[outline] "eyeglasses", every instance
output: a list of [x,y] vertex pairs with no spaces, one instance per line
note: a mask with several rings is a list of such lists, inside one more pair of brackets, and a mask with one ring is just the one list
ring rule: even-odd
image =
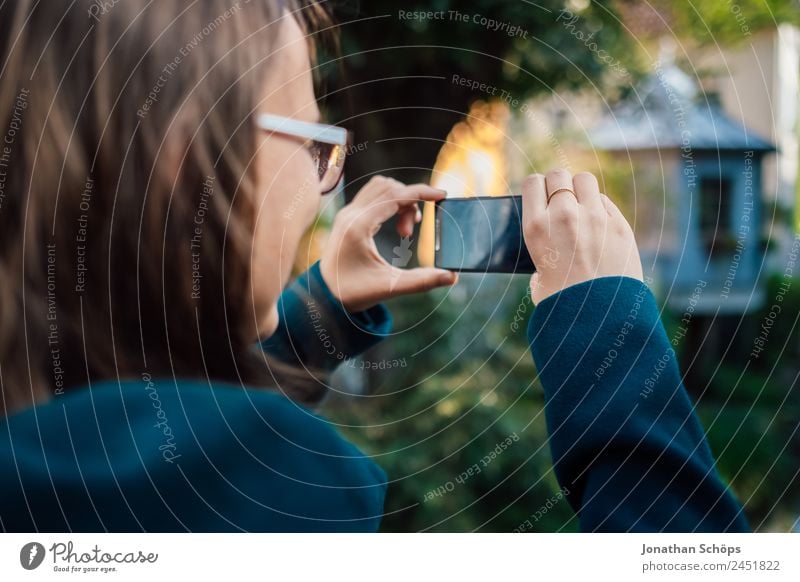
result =
[[261,129],[306,140],[304,145],[310,152],[316,164],[322,194],[326,194],[334,190],[341,180],[347,148],[350,138],[349,132],[344,128],[328,125],[302,121],[282,116],[267,113],[256,116],[256,125]]

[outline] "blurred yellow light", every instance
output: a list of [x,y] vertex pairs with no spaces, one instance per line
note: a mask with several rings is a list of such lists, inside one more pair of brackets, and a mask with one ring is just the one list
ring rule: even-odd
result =
[[[496,101],[476,101],[470,108],[468,116],[453,127],[439,153],[433,170],[431,182],[433,186],[447,191],[449,197],[464,197],[505,195],[508,189],[507,180],[507,161],[505,153],[505,143],[510,114],[506,104]],[[424,207],[418,246],[418,256],[421,266],[432,266],[434,262],[434,204],[426,203]]]

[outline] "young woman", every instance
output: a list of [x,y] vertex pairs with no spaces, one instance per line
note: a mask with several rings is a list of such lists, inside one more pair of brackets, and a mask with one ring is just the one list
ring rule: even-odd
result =
[[[400,235],[409,235],[420,218],[418,203],[445,195],[426,185],[408,185],[374,176],[338,215],[321,261],[287,287],[301,237],[315,216],[323,193],[335,187],[341,177],[346,131],[319,124],[306,39],[313,31],[314,6],[301,10],[288,0],[198,0],[192,3],[10,0],[0,6],[0,127],[4,132],[0,156],[0,385],[5,418],[0,427],[0,528],[6,531],[366,531],[379,528],[386,485],[385,473],[306,407],[324,396],[326,372],[385,337],[392,322],[381,300],[455,283],[455,274],[434,269],[397,270],[380,258],[372,238],[382,223],[396,215]],[[544,387],[556,471],[585,530],[745,530],[741,509],[716,474],[712,458],[683,387],[653,299],[645,285],[632,230],[590,174],[531,176],[524,185],[526,241],[534,257],[546,247],[550,256],[532,282],[537,308],[530,324],[531,344]],[[610,366],[601,366],[621,334],[624,342]]]

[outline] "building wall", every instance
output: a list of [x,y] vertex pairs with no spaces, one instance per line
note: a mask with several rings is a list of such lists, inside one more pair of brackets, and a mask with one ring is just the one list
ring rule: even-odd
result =
[[775,29],[762,30],[735,47],[709,48],[702,50],[696,60],[698,69],[710,69],[715,72],[715,87],[719,92],[724,109],[730,115],[761,136],[767,138],[778,146],[779,152],[764,159],[763,171],[765,199],[778,201],[788,208],[794,208],[798,175],[798,106],[800,90],[800,29],[788,24]]

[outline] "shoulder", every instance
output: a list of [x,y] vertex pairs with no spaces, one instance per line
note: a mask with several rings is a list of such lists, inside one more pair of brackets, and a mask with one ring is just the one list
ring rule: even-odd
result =
[[260,442],[274,444],[283,443],[299,449],[311,451],[323,456],[368,458],[353,445],[341,436],[336,424],[306,406],[292,400],[278,389],[246,388],[225,383],[212,384],[182,381],[174,395],[181,403],[174,402],[190,417],[199,417],[219,428],[224,425],[226,433],[237,434],[255,433]]
[[[121,487],[127,499],[141,499],[144,507],[158,499],[180,517],[180,526],[196,531],[222,531],[230,528],[258,531],[375,531],[382,517],[386,483],[385,473],[367,456],[342,437],[334,424],[277,392],[225,384],[182,379],[135,379],[122,382],[107,382],[80,389],[5,419],[4,438],[0,438],[0,467],[19,474],[19,483],[43,488],[52,482],[60,497],[81,496],[81,482],[98,489]],[[160,513],[136,512],[148,531],[180,529]],[[9,485],[0,489],[18,499],[20,492]],[[155,495],[146,485],[151,482],[159,494]],[[116,528],[113,515],[108,523]]]
[[[223,384],[212,389],[184,386],[179,392],[184,394],[193,393],[191,399],[198,410],[188,415],[202,416],[203,435],[195,437],[198,445],[216,465],[231,467],[227,477],[237,490],[256,500],[269,499],[269,507],[301,519],[293,522],[302,529],[375,530],[380,522],[386,489],[386,475],[375,462],[343,437],[331,421],[294,402],[279,392],[237,387]],[[199,425],[197,419],[191,424]]]

